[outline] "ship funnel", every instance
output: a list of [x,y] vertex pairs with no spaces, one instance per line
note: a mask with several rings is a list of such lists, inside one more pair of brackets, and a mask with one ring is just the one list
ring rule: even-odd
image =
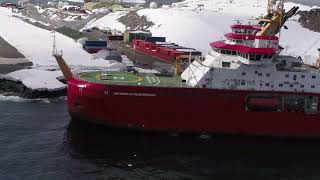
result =
[[52,54],[53,56],[56,60],[61,70],[66,81],[67,82],[71,79],[73,75],[70,68],[69,67],[65,61],[62,56],[62,51],[58,52],[56,48],[55,35],[53,36],[54,38],[53,49]]

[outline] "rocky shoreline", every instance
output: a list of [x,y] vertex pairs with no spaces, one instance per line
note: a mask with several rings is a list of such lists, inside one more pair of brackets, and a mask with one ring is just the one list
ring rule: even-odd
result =
[[68,95],[67,94],[67,88],[60,89],[56,90],[43,90],[31,89],[25,86],[22,82],[10,80],[2,77],[2,79],[0,76],[0,93],[5,95],[10,96],[12,95],[21,97],[26,98],[32,99],[43,98],[54,98],[64,96]]
[[0,94],[8,96],[17,96],[25,98],[33,99],[40,98],[54,98],[64,96],[67,94],[66,88],[54,90],[44,90],[32,89],[25,86],[22,82],[18,81],[11,80],[10,78],[7,78],[5,74],[26,68],[33,65],[33,63],[27,60],[24,55],[19,52],[16,48],[11,45],[2,38],[0,36],[0,90]]

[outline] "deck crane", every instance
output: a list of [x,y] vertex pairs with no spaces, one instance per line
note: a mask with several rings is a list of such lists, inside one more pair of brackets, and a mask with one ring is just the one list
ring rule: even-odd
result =
[[259,25],[262,25],[262,30],[256,35],[265,36],[271,36],[275,35],[280,32],[281,28],[283,27],[285,22],[291,17],[296,14],[299,8],[298,6],[294,6],[293,8],[286,12],[284,8],[284,0],[268,0],[268,11],[267,9],[268,14],[259,21]]

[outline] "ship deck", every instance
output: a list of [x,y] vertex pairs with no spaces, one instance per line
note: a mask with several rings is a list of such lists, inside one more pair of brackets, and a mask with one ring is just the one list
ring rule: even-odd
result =
[[146,74],[138,73],[138,74],[131,72],[109,72],[95,71],[93,72],[86,72],[78,74],[79,79],[91,82],[105,84],[115,85],[144,86],[168,87],[185,87],[187,86],[182,80],[180,76],[174,76],[170,77],[162,76],[157,76],[153,74]]

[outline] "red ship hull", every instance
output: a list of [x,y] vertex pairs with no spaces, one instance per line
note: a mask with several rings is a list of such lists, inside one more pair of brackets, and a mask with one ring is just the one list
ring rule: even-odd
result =
[[[68,106],[70,114],[74,119],[84,119],[87,121],[112,126],[121,127],[136,128],[145,130],[179,132],[203,133],[251,134],[256,135],[289,136],[295,136],[320,137],[320,117],[319,113],[309,114],[302,112],[272,112],[248,111],[245,104],[248,96],[253,93],[263,93],[274,94],[275,96],[288,95],[288,93],[270,92],[254,92],[234,90],[218,90],[202,88],[173,88],[126,86],[109,85],[92,83],[73,78],[68,81]],[[276,107],[278,105],[276,97],[272,99],[260,102],[257,104],[268,107],[267,103]],[[306,96],[318,97],[320,95],[314,94],[302,94]],[[250,102],[257,103],[256,99]]]

